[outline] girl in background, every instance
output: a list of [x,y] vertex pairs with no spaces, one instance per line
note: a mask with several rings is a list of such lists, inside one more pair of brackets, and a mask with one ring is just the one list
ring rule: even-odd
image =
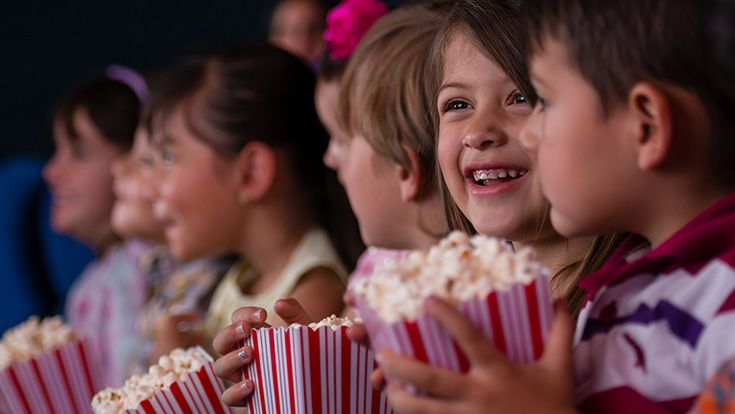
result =
[[97,259],[86,268],[71,289],[66,308],[66,316],[71,326],[81,335],[91,340],[101,365],[102,386],[121,386],[135,357],[139,341],[135,319],[144,302],[145,292],[145,279],[137,264],[146,247],[136,242],[123,243],[111,226],[111,216],[114,200],[110,167],[114,160],[130,149],[140,113],[141,102],[135,92],[126,83],[102,77],[86,83],[66,97],[56,109],[53,121],[55,152],[44,168],[44,175],[52,194],[52,227],[60,233],[69,235],[90,246],[97,253]]
[[[163,164],[155,210],[158,219],[163,222],[168,246],[177,260],[188,261],[217,254],[236,253],[243,261],[231,269],[215,291],[206,320],[208,332],[216,332],[229,323],[232,310],[242,306],[259,306],[270,309],[276,299],[289,295],[298,299],[315,319],[341,312],[346,273],[320,219],[329,209],[325,200],[324,173],[321,156],[328,140],[318,120],[313,105],[314,79],[307,65],[289,53],[268,45],[244,45],[185,62],[167,74],[161,93],[154,97],[152,122],[153,140],[159,147]],[[284,323],[273,313],[268,323],[279,325]]]

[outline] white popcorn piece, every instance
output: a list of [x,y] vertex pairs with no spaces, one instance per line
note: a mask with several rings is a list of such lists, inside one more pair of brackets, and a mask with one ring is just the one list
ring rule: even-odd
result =
[[61,347],[77,339],[77,335],[71,328],[64,324],[61,318],[57,316],[45,318],[41,321],[38,317],[34,316],[23,323],[5,332],[0,343],[0,370],[4,370],[14,363],[28,360]]
[[312,330],[316,330],[324,326],[328,326],[333,330],[337,330],[343,326],[348,327],[352,326],[356,323],[354,321],[348,318],[342,318],[332,314],[332,315],[321,320],[322,321],[312,323],[308,325]]
[[108,388],[97,393],[92,400],[92,407],[95,414],[117,414],[122,413],[126,410],[135,410],[140,403],[151,397],[157,392],[166,389],[175,382],[184,380],[188,374],[198,371],[209,362],[208,356],[199,348],[190,348],[186,350],[178,348],[160,358],[157,365],[150,366],[148,373],[130,377],[120,389]]
[[483,298],[494,291],[503,291],[518,283],[528,284],[545,269],[532,250],[525,248],[515,252],[502,240],[480,235],[471,236],[455,230],[427,252],[416,251],[404,257],[394,258],[378,265],[371,276],[355,281],[352,292],[361,299],[385,321],[391,323],[401,320],[414,320],[421,312],[424,301],[432,295],[455,305],[470,300]]

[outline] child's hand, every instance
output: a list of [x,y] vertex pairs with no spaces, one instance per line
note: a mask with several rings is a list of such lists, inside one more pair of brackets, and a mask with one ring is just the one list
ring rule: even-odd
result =
[[267,315],[265,309],[254,307],[242,307],[233,312],[232,319],[233,323],[225,328],[217,334],[213,342],[214,351],[223,356],[217,359],[214,364],[214,370],[217,376],[234,384],[225,390],[222,396],[222,401],[229,406],[246,406],[246,397],[250,395],[253,389],[253,381],[242,379],[242,367],[251,362],[253,353],[251,348],[247,346],[239,347],[240,343],[249,337],[252,328],[267,327],[265,322]]
[[[265,309],[254,307],[244,307],[236,310],[232,315],[232,324],[223,329],[214,339],[213,346],[216,352],[223,356],[215,361],[214,368],[216,375],[235,384],[228,388],[221,397],[224,403],[231,406],[245,406],[247,397],[252,393],[254,383],[250,380],[242,380],[242,368],[251,362],[253,353],[251,348],[247,346],[239,347],[239,343],[249,337],[251,329],[256,329],[270,326],[264,321],[268,318]],[[288,324],[294,323],[307,324],[311,322],[310,318],[295,299],[285,299],[275,302],[274,307],[277,314]]]
[[451,306],[442,301],[432,298],[426,302],[427,313],[437,320],[452,336],[469,359],[471,368],[467,373],[461,374],[437,368],[388,352],[380,353],[380,364],[386,375],[400,382],[411,383],[428,393],[428,397],[413,396],[397,384],[391,384],[388,388],[388,398],[395,411],[403,414],[420,413],[574,413],[571,352],[572,322],[563,304],[557,303],[554,320],[543,357],[533,364],[519,364],[511,362],[501,353],[473,326]]

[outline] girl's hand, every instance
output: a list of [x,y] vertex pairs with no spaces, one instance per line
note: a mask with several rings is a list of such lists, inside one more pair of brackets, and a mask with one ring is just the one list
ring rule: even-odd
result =
[[543,356],[533,364],[518,364],[510,361],[499,351],[453,307],[440,300],[433,298],[426,301],[426,311],[446,329],[459,345],[470,361],[470,369],[465,375],[429,366],[423,363],[388,352],[382,352],[379,356],[379,362],[386,375],[400,382],[411,383],[428,393],[429,397],[419,397],[411,394],[398,385],[392,383],[388,388],[388,398],[393,408],[401,414],[424,413],[574,413],[571,351],[573,324],[564,304],[557,302],[553,324]]
[[[240,343],[249,337],[251,329],[256,329],[270,326],[264,321],[268,318],[265,309],[254,307],[244,307],[236,310],[232,315],[232,324],[223,329],[214,339],[213,346],[216,352],[223,356],[215,361],[214,368],[216,375],[225,380],[235,384],[226,389],[222,396],[223,402],[230,406],[245,406],[247,397],[251,394],[254,388],[251,380],[242,380],[242,368],[251,362],[253,353],[251,348],[247,346],[239,347]],[[311,322],[310,318],[296,300],[292,299],[278,300],[274,305],[275,312],[288,324],[294,323],[307,324]]]

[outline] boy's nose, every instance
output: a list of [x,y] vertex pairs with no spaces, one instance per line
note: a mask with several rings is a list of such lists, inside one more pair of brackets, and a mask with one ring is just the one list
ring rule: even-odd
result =
[[520,135],[520,139],[521,143],[527,152],[535,157],[538,149],[538,140],[537,121],[538,115],[532,114],[528,119],[522,129]]

